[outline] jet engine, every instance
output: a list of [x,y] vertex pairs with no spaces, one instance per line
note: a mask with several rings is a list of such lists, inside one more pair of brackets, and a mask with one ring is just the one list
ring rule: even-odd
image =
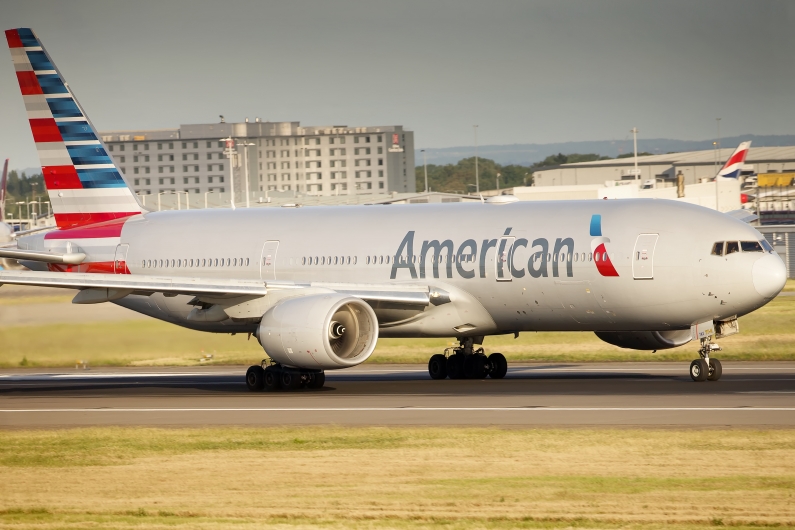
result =
[[598,337],[605,342],[624,348],[640,350],[659,350],[677,347],[688,343],[692,338],[690,329],[684,330],[649,331],[631,332],[594,332]]
[[285,299],[271,308],[264,314],[257,331],[258,340],[268,355],[275,361],[283,365],[307,369],[339,369],[357,365],[369,358],[375,347],[378,337],[378,321],[372,308],[361,299],[336,293],[328,293]]

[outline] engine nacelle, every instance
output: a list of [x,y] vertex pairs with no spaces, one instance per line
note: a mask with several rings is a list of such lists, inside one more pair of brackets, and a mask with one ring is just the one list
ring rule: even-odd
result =
[[259,342],[272,359],[284,365],[308,369],[339,369],[357,365],[363,362],[373,353],[378,337],[378,321],[372,308],[359,298],[333,293],[328,293],[285,299],[271,308],[264,314],[257,331]]
[[634,332],[594,332],[598,337],[605,342],[624,348],[640,350],[658,350],[674,348],[688,343],[692,339],[691,330],[685,330],[648,331]]

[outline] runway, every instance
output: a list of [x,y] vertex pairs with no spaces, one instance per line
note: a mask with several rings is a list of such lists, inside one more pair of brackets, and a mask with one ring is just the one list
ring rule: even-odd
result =
[[24,369],[0,371],[0,428],[38,428],[104,425],[288,425],[311,424],[373,425],[482,425],[529,426],[538,425],[689,426],[693,427],[726,426],[794,427],[795,423],[795,362],[740,363],[724,362],[723,378],[717,382],[693,383],[687,374],[688,363],[529,364],[512,365],[505,380],[431,380],[422,365],[366,365],[339,372],[327,372],[326,388],[318,391],[248,393],[243,380],[246,367],[141,368],[69,369],[48,370]]

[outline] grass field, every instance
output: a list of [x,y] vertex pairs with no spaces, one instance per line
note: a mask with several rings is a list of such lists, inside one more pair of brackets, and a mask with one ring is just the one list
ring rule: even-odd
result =
[[[213,355],[213,360],[206,364],[256,364],[262,359],[263,353],[255,338],[248,339],[245,335],[230,336],[195,332],[154,320],[124,321],[6,327],[0,327],[0,367],[39,366],[73,366],[76,360],[87,360],[91,366],[127,366],[199,365],[203,355]],[[541,333],[522,333],[517,340],[511,335],[487,338],[484,345],[487,352],[500,351],[511,361],[566,362],[627,361],[689,361],[696,357],[694,344],[655,353],[621,349],[602,342],[592,333]],[[795,297],[779,297],[761,309],[740,319],[740,334],[720,340],[724,350],[717,356],[725,360],[795,360]],[[381,339],[369,363],[425,363],[432,354],[442,351],[451,341],[442,339]],[[53,303],[52,297],[11,297],[0,300],[0,305]]]
[[458,428],[351,428],[311,427],[261,429],[246,428],[180,429],[102,428],[49,431],[0,431],[0,528],[247,528],[268,524],[286,528],[328,527],[333,528],[638,528],[726,526],[795,526],[795,430],[517,430]]

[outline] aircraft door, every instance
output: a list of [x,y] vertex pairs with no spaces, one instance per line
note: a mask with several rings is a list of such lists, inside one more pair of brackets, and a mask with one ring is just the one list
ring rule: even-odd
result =
[[114,259],[114,274],[129,274],[129,270],[126,263],[129,246],[128,244],[121,244],[117,245]]
[[653,279],[653,261],[655,249],[658,238],[658,234],[640,234],[636,241],[633,256],[632,266],[634,279]]
[[276,280],[276,257],[279,244],[279,241],[266,241],[262,250],[260,262],[260,273],[261,279],[265,281],[270,280]]
[[495,254],[496,276],[497,281],[512,281],[511,265],[513,254],[513,248],[515,237],[511,236],[501,237],[498,242],[496,256]]

